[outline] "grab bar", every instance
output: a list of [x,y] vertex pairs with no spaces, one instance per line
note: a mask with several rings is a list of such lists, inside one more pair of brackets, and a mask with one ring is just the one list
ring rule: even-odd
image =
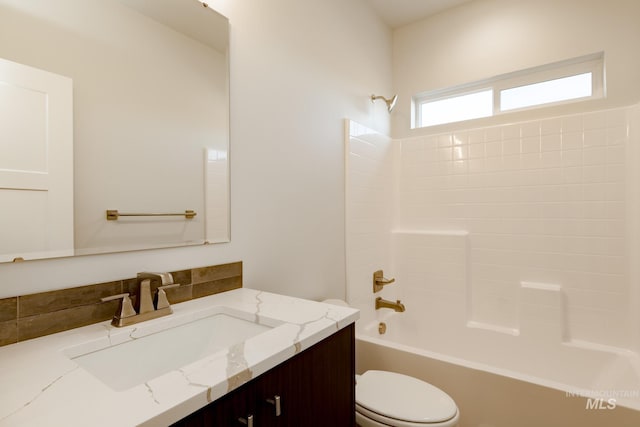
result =
[[119,219],[119,217],[124,216],[138,217],[141,216],[183,216],[187,219],[192,219],[198,214],[192,210],[187,210],[183,213],[121,213],[117,210],[106,210],[106,219],[110,221]]

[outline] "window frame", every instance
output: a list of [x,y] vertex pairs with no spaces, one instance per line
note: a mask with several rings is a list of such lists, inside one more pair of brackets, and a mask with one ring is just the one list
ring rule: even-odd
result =
[[[412,129],[423,128],[475,119],[463,119],[422,126],[422,104],[436,102],[489,90],[493,90],[493,113],[491,117],[522,111],[603,98],[606,96],[604,52],[597,53],[508,73],[488,79],[447,88],[423,92],[412,96],[412,121],[411,125]],[[574,98],[551,102],[532,105],[506,110],[501,109],[501,93],[506,90],[520,87],[578,75],[591,73],[592,92],[590,96]]]

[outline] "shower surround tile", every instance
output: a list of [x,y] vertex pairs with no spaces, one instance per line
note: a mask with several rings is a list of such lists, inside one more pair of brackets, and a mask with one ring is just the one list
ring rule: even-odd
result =
[[[630,314],[630,282],[627,270],[629,188],[638,185],[629,179],[628,169],[633,163],[629,155],[630,129],[639,124],[630,118],[632,107],[496,126],[409,138],[396,142],[402,145],[398,165],[398,207],[396,228],[423,230],[466,230],[470,235],[468,305],[469,321],[507,330],[517,330],[523,321],[518,302],[522,297],[521,282],[545,283],[560,287],[565,296],[566,336],[575,339],[628,348],[626,328]],[[439,141],[437,150],[427,149],[423,141]],[[455,147],[461,153],[454,167]]]
[[[359,324],[365,324],[370,321],[371,310],[366,309],[374,306],[374,297],[370,290],[373,272],[382,269],[386,275],[393,274],[390,263],[390,253],[391,241],[390,232],[394,210],[394,148],[391,139],[353,121],[347,121],[345,125],[347,137],[345,142],[346,212],[347,284],[368,283],[369,287],[347,286],[347,300],[353,306],[362,309],[363,320]],[[421,169],[430,170],[430,165],[424,166],[424,162],[431,156],[452,159],[453,153],[451,134],[443,138],[417,139],[411,141],[406,147],[407,152],[412,152],[417,155],[408,157],[407,168],[415,167],[418,174]]]

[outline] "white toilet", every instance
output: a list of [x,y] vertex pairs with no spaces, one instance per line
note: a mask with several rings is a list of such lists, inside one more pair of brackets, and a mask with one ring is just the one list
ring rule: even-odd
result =
[[416,378],[396,373],[384,371],[371,370],[364,373],[356,378],[356,423],[361,427],[453,427],[457,425],[459,420],[459,411],[453,399],[440,389]]
[[[443,391],[438,388],[419,379],[401,374],[385,371],[371,370],[356,376],[356,423],[361,427],[456,427],[459,420],[459,411],[453,399]],[[324,300],[325,303],[344,306],[349,306],[346,302],[339,300]]]

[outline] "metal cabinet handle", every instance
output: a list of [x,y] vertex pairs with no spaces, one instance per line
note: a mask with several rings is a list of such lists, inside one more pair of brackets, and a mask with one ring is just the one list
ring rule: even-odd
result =
[[252,427],[254,426],[253,421],[254,418],[253,415],[249,415],[246,419],[244,418],[238,418],[238,422],[248,427]]
[[277,395],[275,395],[273,399],[266,399],[266,402],[274,406],[275,408],[275,416],[278,417],[281,415],[281,396]]

